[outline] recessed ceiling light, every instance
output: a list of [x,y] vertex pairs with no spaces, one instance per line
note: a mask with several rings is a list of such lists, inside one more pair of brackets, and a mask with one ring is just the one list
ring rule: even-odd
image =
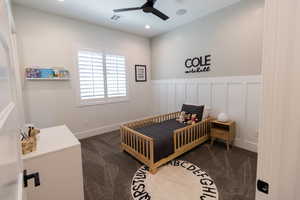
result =
[[150,29],[152,27],[149,25],[145,25],[146,30],[147,29]]
[[59,2],[64,2],[64,0],[56,0]]
[[186,9],[181,9],[177,10],[176,14],[180,16],[184,15],[188,12],[187,11]]

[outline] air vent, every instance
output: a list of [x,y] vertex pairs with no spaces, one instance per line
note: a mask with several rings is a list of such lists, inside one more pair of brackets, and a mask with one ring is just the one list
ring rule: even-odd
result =
[[117,21],[121,18],[120,17],[119,15],[113,15],[111,18],[111,20],[116,21]]
[[185,15],[187,12],[187,10],[185,9],[181,9],[177,10],[176,14],[179,16]]

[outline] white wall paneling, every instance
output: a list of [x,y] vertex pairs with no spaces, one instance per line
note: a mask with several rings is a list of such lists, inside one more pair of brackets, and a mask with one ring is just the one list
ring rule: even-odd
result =
[[228,96],[227,85],[226,83],[222,83],[216,82],[212,84],[212,90],[211,88],[212,96],[211,103],[212,115],[216,117],[219,113],[223,112],[227,113],[228,108],[227,107]]
[[160,84],[159,91],[159,98],[161,99],[158,101],[162,103],[159,103],[160,107],[159,109],[160,113],[167,113],[168,111],[168,96],[163,94],[167,94],[168,92],[168,84],[162,84],[161,86]]
[[259,108],[261,84],[261,76],[247,76],[225,77],[207,78],[185,79],[156,80],[152,81],[153,85],[154,109],[155,114],[162,114],[170,112],[179,111],[183,103],[205,105],[212,109],[212,116],[216,117],[221,112],[228,113],[229,117],[237,122],[237,133],[235,143],[235,145],[252,151],[257,151],[258,126],[259,124]]
[[177,83],[176,81],[175,86],[175,106],[174,110],[178,110],[180,109],[182,104],[186,101],[186,83],[184,82],[179,82]]
[[[176,112],[176,85],[172,83],[169,83],[168,86],[168,94],[167,92],[168,96],[167,94],[168,98],[168,112]],[[159,87],[159,85],[156,86]]]
[[194,82],[192,83],[187,83],[186,86],[186,101],[191,103],[192,104],[198,104],[198,84]]
[[212,91],[211,93],[212,89],[212,83],[200,83],[202,84],[198,84],[198,104],[201,105],[205,105],[211,107],[212,107],[212,95],[211,97]]

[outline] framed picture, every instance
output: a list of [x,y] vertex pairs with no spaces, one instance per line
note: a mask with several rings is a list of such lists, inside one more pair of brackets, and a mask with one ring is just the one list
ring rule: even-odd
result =
[[147,80],[147,74],[146,65],[135,65],[135,76],[136,82],[146,82]]

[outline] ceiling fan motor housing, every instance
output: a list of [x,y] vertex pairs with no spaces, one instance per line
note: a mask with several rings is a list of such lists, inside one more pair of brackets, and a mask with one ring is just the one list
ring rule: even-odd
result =
[[153,10],[154,3],[155,2],[149,1],[143,5],[142,8],[145,13],[151,13]]
[[146,13],[150,13],[154,10],[153,9],[152,7],[147,7],[143,8],[143,11]]

